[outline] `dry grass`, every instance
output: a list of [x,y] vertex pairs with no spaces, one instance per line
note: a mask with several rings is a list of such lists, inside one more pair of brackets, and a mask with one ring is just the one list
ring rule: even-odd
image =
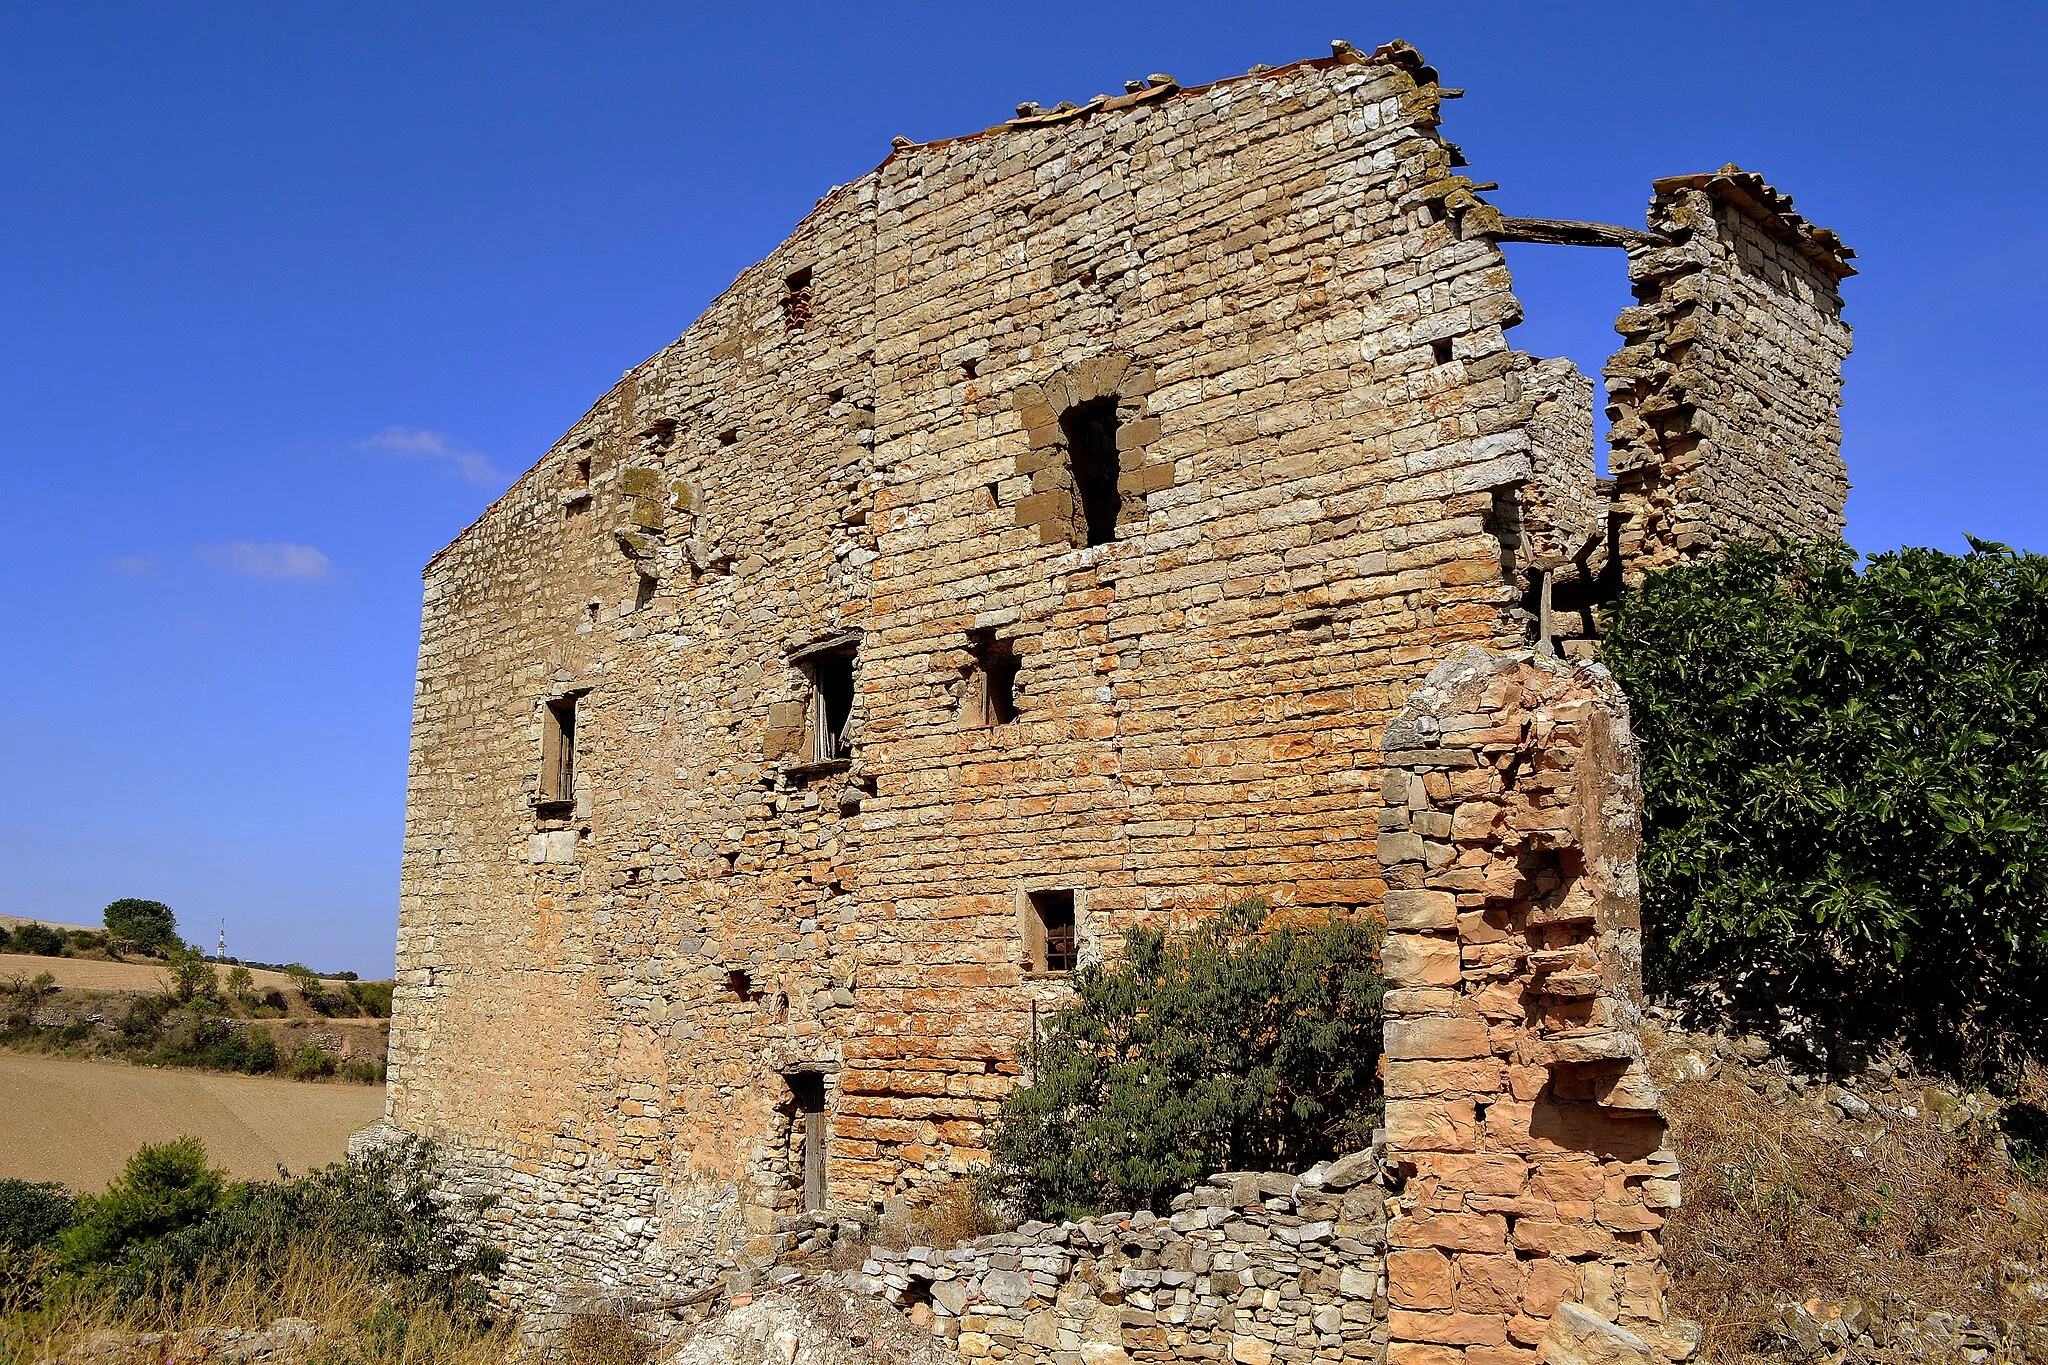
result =
[[557,1338],[551,1354],[562,1365],[644,1365],[653,1355],[653,1344],[624,1316],[600,1313],[584,1313],[572,1316]]
[[1998,1147],[1990,1121],[1979,1117],[1949,1131],[1923,1107],[1917,1118],[1894,1111],[1878,1122],[1843,1124],[1816,1098],[1767,1100],[1724,1073],[1718,1078],[1678,1082],[1667,1091],[1665,1108],[1685,1170],[1684,1204],[1667,1227],[1673,1313],[1699,1322],[1706,1334],[1701,1359],[1733,1365],[1768,1360],[1778,1307],[1787,1302],[1860,1300],[1875,1321],[1922,1321],[1934,1310],[1963,1314],[1986,1326],[1997,1324],[2022,1359],[2048,1359],[2048,1312],[2027,1291],[2027,1280],[2048,1273],[2048,1192],[2030,1184]]
[[929,1202],[917,1207],[909,1218],[887,1218],[878,1223],[866,1225],[861,1238],[835,1240],[829,1257],[832,1269],[855,1269],[867,1260],[871,1246],[900,1251],[915,1246],[951,1248],[979,1237],[1010,1230],[1017,1225],[984,1197],[976,1181],[970,1178],[955,1178],[939,1189]]
[[[289,1262],[283,1274],[261,1277],[242,1272],[152,1301],[126,1304],[78,1295],[59,1296],[41,1309],[0,1315],[0,1365],[26,1365],[75,1352],[99,1365],[154,1365],[165,1358],[216,1354],[204,1345],[207,1335],[230,1329],[261,1331],[281,1318],[303,1318],[321,1329],[311,1351],[303,1357],[311,1365],[496,1365],[511,1356],[515,1339],[508,1325],[483,1325],[471,1315],[439,1304],[402,1302],[354,1255],[307,1250]],[[178,1334],[183,1349],[172,1351],[167,1342],[135,1342],[135,1334]]]

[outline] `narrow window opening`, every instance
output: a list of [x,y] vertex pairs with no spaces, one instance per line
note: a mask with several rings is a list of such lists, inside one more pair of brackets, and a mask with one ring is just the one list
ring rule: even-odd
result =
[[588,621],[593,625],[598,621],[601,609],[601,603],[596,601],[586,603],[586,610]]
[[758,1000],[750,973],[743,970],[731,970],[726,973],[725,985],[729,996],[734,1002],[751,1003]]
[[1118,425],[1115,398],[1107,397],[1088,401],[1067,410],[1060,419],[1074,481],[1078,517],[1088,546],[1113,542],[1123,501],[1118,486],[1120,466],[1117,444]]
[[1485,529],[1497,540],[1498,558],[1502,582],[1517,583],[1520,550],[1522,543],[1522,522],[1517,486],[1507,485],[1492,490],[1490,510],[1485,520]]
[[575,462],[577,487],[588,487],[591,480],[592,459],[586,456],[580,458]]
[[978,376],[978,362],[971,358],[964,361],[962,366],[963,376],[968,380],[975,380]]
[[1453,358],[1453,341],[1448,338],[1434,340],[1430,343],[1435,364],[1440,366],[1450,364]]
[[737,443],[739,436],[739,429],[728,429],[720,434],[719,439],[721,446],[731,446]]
[[638,576],[636,588],[634,609],[636,612],[644,609],[652,603],[658,590],[658,580],[655,576],[643,573]]
[[1032,971],[1062,973],[1074,971],[1078,960],[1078,943],[1074,892],[1070,890],[1047,890],[1028,893],[1027,940],[1027,960]]
[[544,708],[542,766],[539,799],[543,806],[558,806],[572,803],[574,799],[574,771],[577,698],[572,695],[549,701]]
[[849,645],[813,656],[807,663],[813,686],[812,710],[809,727],[812,740],[812,762],[823,763],[850,758],[852,753],[850,724],[853,707],[855,648]]
[[786,291],[780,303],[786,330],[792,333],[802,331],[810,325],[812,318],[812,268],[805,267],[786,277]]
[[1011,641],[997,638],[992,631],[975,631],[970,638],[974,660],[967,703],[967,713],[971,724],[982,729],[1009,724],[1016,716],[1016,685],[1022,664]]
[[826,1166],[826,1102],[824,1076],[818,1072],[797,1072],[786,1076],[792,1112],[791,1137],[791,1165],[800,1182],[802,1209],[806,1212],[822,1211],[827,1201]]

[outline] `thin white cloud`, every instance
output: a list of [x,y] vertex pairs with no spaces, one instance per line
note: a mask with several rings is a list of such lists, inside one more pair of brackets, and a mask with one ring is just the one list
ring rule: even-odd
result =
[[332,577],[332,566],[327,556],[315,547],[285,542],[236,541],[201,547],[201,554],[235,572],[262,579],[296,581],[316,581]]
[[154,557],[143,555],[125,555],[109,561],[109,567],[117,572],[132,576],[143,576],[153,572],[155,565]]
[[385,453],[404,458],[443,462],[468,482],[483,484],[502,481],[504,476],[491,462],[487,455],[458,441],[445,432],[391,425],[356,443],[357,449]]

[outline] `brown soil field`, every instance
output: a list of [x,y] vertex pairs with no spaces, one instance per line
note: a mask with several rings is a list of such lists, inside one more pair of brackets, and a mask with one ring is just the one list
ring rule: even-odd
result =
[[[168,969],[164,964],[151,962],[116,962],[92,959],[51,957],[22,954],[0,953],[0,980],[29,979],[44,971],[51,973],[60,988],[152,993],[164,991],[168,984]],[[250,969],[258,990],[290,990],[291,980],[280,972]],[[223,966],[217,969],[223,979],[231,968]],[[339,981],[326,979],[338,987]]]
[[214,1162],[241,1178],[272,1178],[281,1163],[296,1172],[342,1159],[348,1136],[382,1116],[383,1087],[342,1083],[322,1084],[194,1071],[153,1069],[114,1062],[80,1061],[0,1052],[0,1176],[62,1183],[81,1191],[101,1191],[139,1145],[189,1135],[203,1139]]

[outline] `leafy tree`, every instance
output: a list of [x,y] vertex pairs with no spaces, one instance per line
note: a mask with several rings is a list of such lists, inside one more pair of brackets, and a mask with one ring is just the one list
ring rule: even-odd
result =
[[204,1145],[195,1137],[184,1137],[162,1144],[142,1146],[127,1162],[123,1172],[104,1193],[81,1200],[78,1220],[58,1237],[59,1264],[69,1271],[109,1264],[129,1248],[199,1222],[222,1208],[228,1189],[224,1172],[209,1166]]
[[1055,1013],[1028,1054],[1032,1082],[1005,1101],[992,1136],[991,1191],[1030,1216],[1073,1216],[1110,1207],[1163,1209],[1172,1196],[1220,1169],[1292,1169],[1365,1144],[1378,1108],[1383,982],[1377,959],[1381,935],[1377,921],[1346,917],[1291,924],[1256,900],[1236,905],[1189,934],[1173,938],[1147,927],[1127,930],[1120,960],[1076,972],[1074,1002]]
[[1855,1046],[1900,1040],[1926,1063],[1971,1075],[1999,1070],[2018,1051],[2048,1046],[2048,558],[1973,540],[1966,556],[1912,548],[1876,557],[1858,574],[1855,553],[1841,543],[1780,549],[1734,545],[1722,556],[1655,575],[1614,604],[1600,655],[1626,689],[1642,746],[1645,798],[1643,881],[1650,985],[1710,1011],[1756,1020],[1791,1014],[1829,1061],[1848,1061]]
[[121,898],[110,903],[103,911],[103,923],[111,939],[132,943],[137,949],[147,952],[176,947],[179,943],[174,914],[168,906],[158,901],[132,898]]
[[197,997],[217,1000],[219,993],[219,983],[216,968],[198,950],[188,947],[179,947],[170,954],[170,971],[173,993],[180,1002],[189,1003]]
[[245,966],[237,964],[228,972],[225,983],[227,991],[238,1001],[246,1005],[255,1000],[253,976]]

